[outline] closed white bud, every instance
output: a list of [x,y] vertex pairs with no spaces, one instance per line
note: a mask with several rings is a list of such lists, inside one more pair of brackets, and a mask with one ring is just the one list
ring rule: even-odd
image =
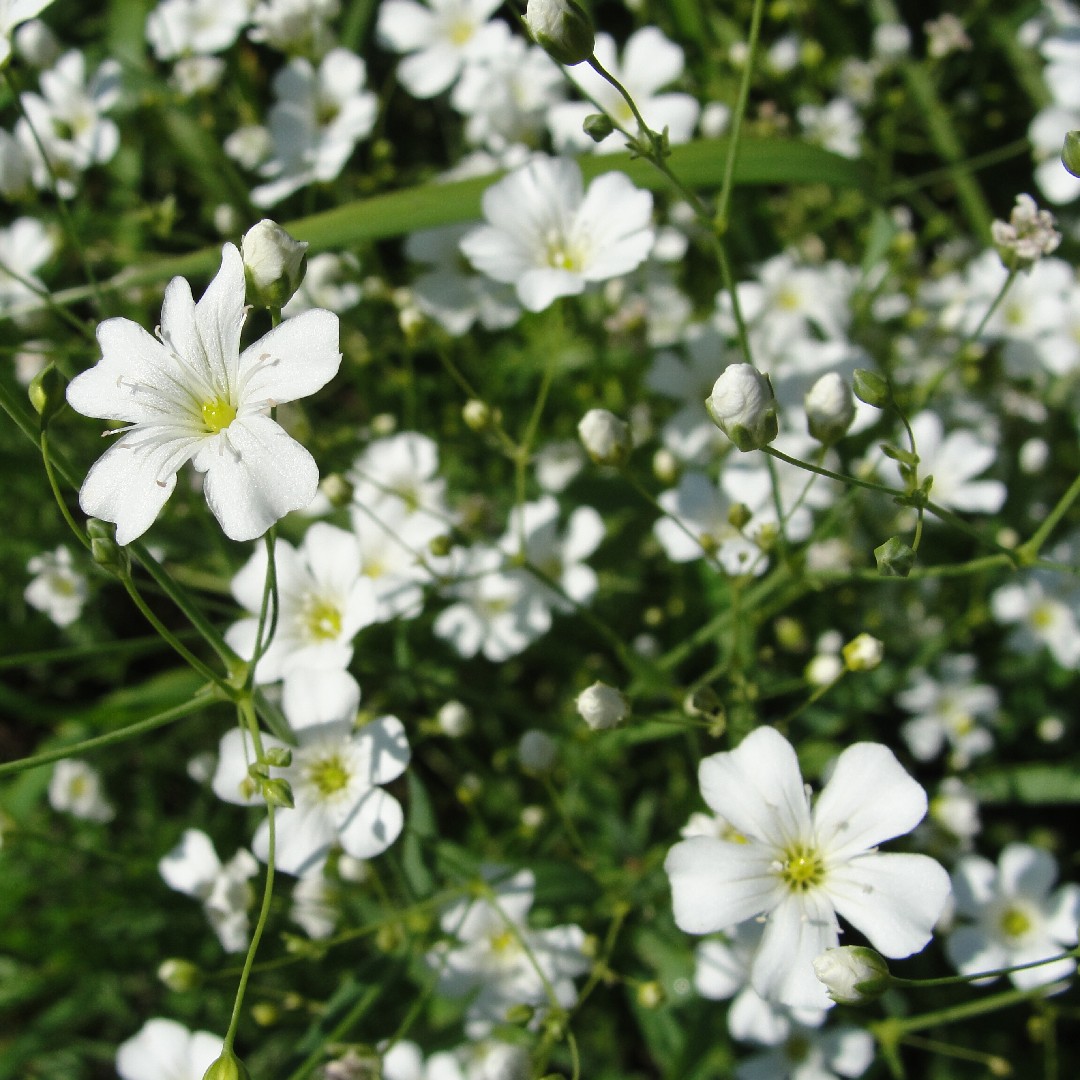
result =
[[613,728],[626,719],[630,711],[629,701],[620,691],[597,680],[592,685],[581,692],[576,699],[576,709],[589,728],[595,731]]
[[436,715],[436,720],[441,732],[450,738],[459,738],[468,733],[472,724],[472,717],[470,712],[464,704],[457,700],[452,700],[443,704],[439,709]]
[[595,43],[595,33],[591,18],[582,6],[573,0],[527,0],[525,22],[534,40],[558,63],[570,66],[576,65],[592,57]]
[[554,740],[544,732],[536,729],[530,729],[521,737],[518,747],[518,755],[521,766],[524,770],[535,775],[547,775],[553,768],[557,758],[557,746]]
[[62,50],[60,41],[50,28],[40,19],[33,19],[24,23],[15,31],[13,42],[15,50],[26,63],[40,69],[51,67],[59,57]]
[[816,977],[824,984],[830,998],[839,1004],[852,1005],[868,1004],[882,995],[892,979],[885,959],[873,949],[859,946],[844,946],[828,949],[813,960],[813,966]]
[[269,219],[263,219],[245,233],[241,245],[249,301],[256,306],[279,309],[293,296],[303,280],[308,243],[296,240],[277,223]]
[[712,392],[704,404],[713,422],[723,431],[739,450],[745,452],[762,448],[772,442],[778,432],[776,401],[769,378],[748,363],[730,364],[715,382]]
[[809,434],[826,446],[836,442],[846,434],[857,413],[852,390],[846,381],[837,372],[829,372],[819,378],[807,393],[804,400]]
[[875,669],[882,661],[884,654],[884,646],[880,640],[867,633],[861,633],[846,644],[841,650],[845,666],[850,671],[869,671]]
[[578,433],[584,447],[590,458],[596,465],[621,466],[628,460],[633,444],[629,425],[606,409],[592,409],[587,412],[578,424]]

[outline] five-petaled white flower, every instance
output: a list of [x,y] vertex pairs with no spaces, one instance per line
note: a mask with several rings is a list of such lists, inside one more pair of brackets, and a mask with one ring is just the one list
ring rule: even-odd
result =
[[83,484],[79,500],[85,513],[117,524],[117,543],[128,544],[148,530],[174,489],[178,469],[189,460],[205,477],[205,499],[228,537],[240,541],[257,538],[286,513],[308,506],[317,492],[318,468],[308,451],[288,435],[269,414],[275,405],[313,394],[335,376],[340,363],[337,316],[319,309],[289,319],[240,353],[240,337],[246,314],[244,268],[236,246],[225,244],[221,268],[197,305],[186,280],[177,276],[167,286],[156,338],[128,319],[112,318],[100,324],[97,333],[103,356],[94,367],[74,378],[67,391],[68,404],[83,415],[127,422],[116,443],[92,467]]
[[781,734],[768,727],[755,730],[735,750],[703,759],[699,772],[703,795],[712,809],[726,818],[746,841],[741,844],[699,835],[683,841],[670,850],[665,866],[672,883],[675,920],[688,933],[713,933],[763,915],[766,927],[751,967],[751,984],[762,997],[796,1008],[829,1007],[830,1001],[812,966],[814,958],[839,942],[838,913],[863,933],[877,950],[890,957],[905,957],[925,947],[950,891],[948,874],[936,861],[924,855],[876,852],[878,843],[909,831],[926,815],[927,796],[884,745],[857,742],[841,754],[812,811],[793,747]]

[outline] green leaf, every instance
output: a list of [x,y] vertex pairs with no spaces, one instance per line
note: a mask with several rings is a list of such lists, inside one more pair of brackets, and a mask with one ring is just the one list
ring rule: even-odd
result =
[[983,803],[1037,805],[1080,803],[1080,773],[1073,766],[1037,763],[999,770],[972,779],[969,785]]

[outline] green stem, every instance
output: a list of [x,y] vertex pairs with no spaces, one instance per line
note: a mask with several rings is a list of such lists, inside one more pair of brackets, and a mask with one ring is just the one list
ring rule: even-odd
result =
[[87,550],[91,550],[92,545],[84,529],[76,523],[60,491],[57,479],[50,458],[47,432],[42,429],[39,442],[45,471],[51,491],[65,521],[76,538]]
[[10,775],[66,758],[113,745],[167,725],[213,703],[225,700],[217,690],[201,690],[191,700],[113,732],[13,761],[0,763],[0,776]]
[[[271,526],[264,538],[267,557],[267,568],[256,633],[254,649],[245,681],[245,689],[250,690],[254,683],[257,664],[269,647],[276,632],[279,606],[276,566],[276,526]],[[268,614],[272,610],[268,629],[266,621]],[[265,639],[263,633],[268,630]]]
[[1029,559],[1034,559],[1053,531],[1071,507],[1080,494],[1080,475],[1078,475],[1064,495],[1045,518],[1031,538],[1018,548],[1018,553],[1026,564]]
[[921,988],[968,984],[981,980],[996,978],[1016,972],[1032,969],[1070,959],[1076,960],[1080,953],[1080,946],[1056,955],[1037,960],[976,973],[928,979],[912,979],[892,977],[891,982],[896,985]]
[[287,1080],[305,1080],[321,1062],[324,1056],[324,1047],[341,1041],[348,1032],[377,1002],[384,988],[382,982],[377,982],[367,988],[359,999],[316,1049],[312,1051],[299,1067],[290,1074]]

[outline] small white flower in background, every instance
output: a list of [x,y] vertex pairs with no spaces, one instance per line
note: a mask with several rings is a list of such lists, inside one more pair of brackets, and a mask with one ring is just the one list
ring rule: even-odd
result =
[[104,794],[99,773],[83,761],[75,759],[62,759],[54,765],[48,788],[48,798],[53,810],[68,813],[80,819],[101,823],[111,821],[115,816],[115,810]]
[[340,313],[354,307],[362,298],[362,286],[354,279],[360,269],[358,259],[351,253],[321,252],[308,260],[305,274],[299,288],[282,310],[282,318],[290,318],[314,308],[321,308]]
[[336,900],[337,890],[321,871],[308,873],[299,879],[293,889],[289,918],[300,926],[311,939],[321,940],[331,936],[338,920],[339,908]]
[[30,165],[34,185],[43,190],[55,186],[58,197],[71,198],[77,193],[77,176],[93,165],[110,161],[119,147],[119,129],[113,121],[102,115],[120,99],[120,64],[114,60],[105,60],[88,82],[85,58],[81,52],[73,50],[62,55],[53,67],[40,75],[41,95],[26,92],[19,97],[26,115],[16,123],[15,134]]
[[1049,210],[1040,210],[1032,197],[1026,193],[1016,196],[1016,203],[1008,222],[993,220],[991,227],[992,240],[1006,267],[1015,270],[1026,269],[1041,258],[1054,252],[1061,243],[1062,235],[1056,228],[1056,220]]
[[[596,34],[595,55],[600,64],[626,87],[650,129],[658,133],[667,130],[671,144],[689,142],[700,114],[700,104],[692,95],[680,92],[661,92],[662,88],[680,80],[683,74],[685,61],[683,50],[654,26],[646,26],[634,32],[627,40],[620,57],[613,37],[604,33]],[[557,104],[551,109],[548,120],[554,145],[562,153],[598,152],[609,153],[624,150],[626,140],[615,132],[598,144],[584,133],[582,126],[586,116],[596,113],[596,107],[590,101]],[[621,94],[589,66],[583,64],[570,69],[568,74],[585,96],[596,102],[605,113],[633,135],[637,134],[637,122]]]
[[590,729],[595,731],[613,728],[626,719],[630,712],[630,704],[625,695],[617,689],[597,680],[577,696],[575,703],[576,710]]
[[36,274],[37,270],[52,257],[56,249],[55,241],[45,225],[36,218],[20,217],[6,228],[0,230],[0,317],[19,314],[42,306],[41,294],[48,292]]
[[954,52],[971,50],[973,46],[972,42],[959,18],[951,13],[944,13],[939,17],[925,22],[922,27],[927,36],[927,56],[936,59],[940,59]]
[[186,56],[205,56],[226,50],[234,43],[248,20],[250,8],[249,0],[162,0],[147,16],[146,37],[158,60],[171,60]]
[[205,1072],[221,1053],[223,1041],[221,1037],[206,1031],[191,1031],[174,1020],[155,1018],[146,1022],[136,1034],[121,1044],[117,1051],[116,1068],[122,1080],[203,1080]]
[[585,456],[582,443],[572,438],[546,443],[533,456],[533,463],[537,482],[541,489],[552,494],[561,494],[581,472],[585,464]]
[[913,672],[907,687],[896,696],[898,704],[915,717],[902,726],[901,733],[914,757],[922,761],[933,760],[947,744],[950,748],[950,766],[955,769],[966,769],[973,757],[986,753],[993,747],[993,736],[989,727],[995,720],[1000,697],[994,687],[974,682],[973,677],[977,666],[975,657],[968,655],[951,655],[941,659],[938,679],[923,671]]
[[451,738],[459,738],[467,734],[472,729],[472,715],[468,708],[461,702],[456,700],[452,700],[444,703],[436,713],[436,722],[441,732]]
[[251,11],[251,27],[248,32],[249,39],[286,53],[320,58],[334,45],[333,21],[340,13],[340,0],[263,0]]
[[558,747],[555,741],[546,733],[537,729],[530,729],[523,734],[518,744],[518,758],[523,770],[533,775],[542,776],[549,774],[555,766],[558,756]]
[[867,1031],[848,1026],[819,1031],[808,1028],[795,1027],[775,1049],[757,1054],[735,1065],[735,1080],[835,1080],[861,1076],[874,1061],[875,1047],[873,1036]]
[[636,188],[623,173],[612,172],[596,177],[585,192],[580,167],[572,160],[538,156],[487,189],[482,200],[487,224],[471,231],[461,240],[461,250],[475,267],[497,281],[513,284],[523,307],[535,312],[545,309],[558,297],[581,294],[589,284],[628,274],[645,260],[654,242],[651,193]]
[[379,44],[389,50],[405,55],[398,65],[397,76],[409,93],[418,98],[431,98],[447,89],[468,66],[485,60],[500,48],[508,36],[506,24],[488,21],[500,5],[500,0],[427,0],[422,4],[412,0],[383,0],[379,9],[376,33]]
[[254,170],[269,158],[273,150],[273,140],[269,131],[265,126],[258,124],[240,126],[223,140],[223,148],[226,154],[246,169]]
[[48,552],[32,557],[27,563],[27,572],[34,576],[24,591],[24,598],[27,604],[45,614],[59,627],[66,627],[78,619],[88,594],[87,579],[74,566],[70,550],[61,544],[54,552]]
[[856,926],[884,956],[901,957],[920,951],[929,940],[949,893],[949,876],[939,864],[926,856],[877,852],[879,843],[910,831],[926,814],[927,796],[884,745],[859,742],[843,751],[812,810],[792,744],[767,726],[753,731],[735,750],[703,759],[699,772],[705,802],[744,836],[743,844],[702,836],[683,840],[672,848],[664,865],[671,881],[676,925],[688,933],[711,933],[763,916],[766,928],[752,965],[751,985],[765,999],[798,1008],[828,1008],[830,999],[813,973],[813,959],[839,942],[838,914]]
[[[975,974],[1057,956],[1077,944],[1077,930],[1080,919],[1080,886],[1070,883],[1053,890],[1059,869],[1051,853],[1020,842],[1005,846],[996,866],[980,856],[970,855],[961,859],[953,871],[956,925],[945,944],[947,956],[961,974]],[[1064,959],[1054,963],[1011,973],[1008,977],[1015,986],[1026,989],[1069,978],[1076,969],[1076,960]]]
[[261,207],[271,206],[309,184],[330,181],[337,177],[353,152],[358,141],[371,133],[377,114],[377,97],[366,89],[366,65],[360,57],[341,47],[329,51],[316,68],[306,58],[295,58],[273,78],[273,87],[277,100],[268,113],[267,124],[273,143],[272,155],[258,169],[266,181],[251,192],[252,203]]
[[1008,638],[1008,647],[1022,653],[1038,652],[1045,646],[1061,667],[1072,669],[1080,666],[1080,605],[1074,592],[1063,596],[1060,580],[1034,572],[1023,581],[1006,583],[991,595],[991,611],[996,622],[1014,627]]
[[288,512],[308,506],[318,490],[318,469],[311,455],[269,416],[272,406],[314,394],[336,374],[340,363],[337,316],[321,309],[287,320],[240,353],[240,335],[246,315],[244,265],[235,245],[224,246],[221,268],[197,305],[186,280],[176,277],[167,286],[157,338],[126,318],[112,318],[98,325],[97,335],[103,354],[96,366],[76,377],[68,387],[67,400],[74,410],[88,416],[127,422],[115,442],[89,471],[79,496],[85,514],[116,523],[118,544],[128,544],[148,530],[175,487],[177,470],[188,460],[205,476],[204,492],[211,510],[231,540],[255,539]]
[[769,378],[747,363],[729,364],[716,380],[706,403],[706,408],[714,422],[735,445],[742,452],[763,448],[776,438],[778,430],[776,401]]
[[841,652],[845,667],[848,671],[861,672],[875,670],[880,664],[884,656],[884,643],[868,633],[863,632],[857,635],[842,647]]
[[[530,1073],[528,1055],[524,1047],[510,1044],[494,1039],[484,1039],[461,1046],[452,1051],[442,1051],[432,1054],[425,1060],[419,1047],[414,1043],[404,1040],[396,1041],[385,1053],[382,1060],[381,1080],[528,1080]],[[368,1073],[358,1073],[341,1076],[341,1080],[359,1080]],[[325,1080],[338,1080],[336,1075]]]
[[17,26],[33,18],[51,4],[53,0],[1,0],[0,5],[0,66],[4,65],[10,57],[12,34]]
[[295,240],[286,230],[270,219],[262,219],[244,235],[240,248],[243,258],[249,301],[270,308],[280,308],[293,297],[305,276],[305,263],[309,243]]
[[184,98],[214,90],[220,83],[225,74],[226,66],[224,59],[216,56],[188,56],[177,59],[168,83]]
[[627,461],[633,448],[633,440],[629,425],[608,410],[595,408],[587,411],[578,424],[578,433],[584,449],[595,464],[611,466],[620,466]]
[[227,864],[222,864],[211,840],[204,832],[187,828],[178,844],[160,860],[158,867],[160,874],[170,888],[199,900],[224,950],[231,953],[245,951],[249,940],[248,910],[254,899],[254,893],[248,882],[258,871],[258,863],[248,851],[241,847]]
[[[280,539],[274,544],[279,608],[276,634],[256,667],[256,683],[263,684],[284,680],[283,705],[290,720],[303,712],[303,704],[316,697],[323,699],[322,715],[347,712],[360,698],[353,679],[346,670],[353,657],[352,641],[360,629],[375,622],[376,606],[372,581],[361,573],[360,545],[354,533],[318,521],[309,528],[299,549]],[[228,629],[226,640],[241,657],[250,658],[254,653],[259,613],[262,605],[268,561],[265,548],[260,546],[234,578],[231,587],[234,598],[251,614]]]
[[[403,774],[411,754],[402,723],[395,717],[386,715],[354,729],[351,717],[301,728],[289,767],[271,767],[271,777],[285,780],[291,785],[295,807],[276,810],[276,865],[282,872],[300,877],[321,870],[335,843],[357,859],[370,859],[386,850],[400,834],[405,819],[400,803],[381,787]],[[256,794],[247,769],[256,759],[249,735],[236,727],[223,736],[213,788],[220,799],[240,805],[261,805],[263,800]],[[268,827],[265,820],[256,832],[252,847],[258,859],[266,861],[268,850]],[[278,740],[264,734],[264,749],[289,749]]]
[[801,105],[796,113],[799,124],[809,139],[843,157],[857,159],[861,153],[860,140],[863,133],[863,123],[851,100],[838,96],[823,106]]
[[[457,940],[434,949],[427,957],[427,964],[438,973],[440,991],[455,999],[472,995],[466,1015],[466,1030],[471,1038],[481,1038],[506,1019],[508,1009],[518,1005],[533,1006],[540,1018],[548,1006],[548,985],[563,1008],[572,1007],[578,996],[572,979],[588,970],[590,963],[584,952],[585,933],[577,925],[565,925],[531,931],[526,920],[533,902],[534,874],[527,868],[491,886],[491,900],[483,896],[459,900],[444,911],[439,922],[444,932]],[[504,871],[490,866],[483,873],[492,882]]]
[[924,834],[921,846],[924,850],[940,849],[951,855],[971,850],[974,839],[981,830],[978,797],[958,777],[946,777],[939,786],[929,805],[928,817],[919,830]]
[[886,22],[877,26],[873,32],[872,43],[873,52],[876,57],[886,60],[896,60],[908,55],[911,47],[911,32],[905,24],[898,22]]

